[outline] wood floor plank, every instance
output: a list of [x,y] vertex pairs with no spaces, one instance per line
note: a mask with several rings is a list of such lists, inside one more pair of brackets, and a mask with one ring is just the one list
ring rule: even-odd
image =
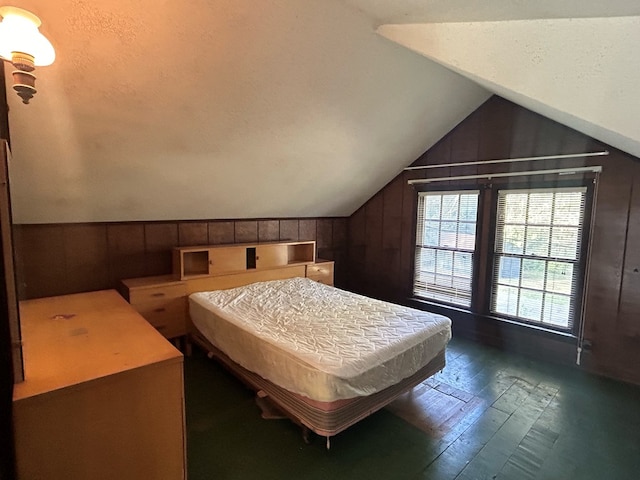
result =
[[474,397],[474,395],[464,391],[456,388],[445,383],[439,383],[435,388],[441,392],[445,394],[459,399],[465,403],[471,401]]
[[391,403],[386,408],[393,413],[423,431],[431,434],[433,438],[437,437],[436,433],[441,425],[457,413],[458,413],[465,403],[454,397],[445,394],[435,389],[430,388],[416,395],[404,396]]
[[437,458],[420,474],[419,478],[424,479],[443,478],[454,479],[465,467],[483,448],[508,419],[510,415],[490,407],[470,426]]
[[516,411],[524,401],[528,398],[535,388],[536,386],[531,384],[523,379],[516,379],[514,383],[492,404],[493,407],[510,414]]
[[549,453],[552,449],[560,434],[547,428],[538,428],[535,423],[520,443],[503,468],[496,479],[509,479],[514,478],[526,480],[529,479],[535,479]]
[[458,412],[450,417],[447,421],[440,425],[437,431],[433,432],[434,436],[441,439],[448,445],[454,441],[468,429],[472,425],[478,420],[489,407],[487,403],[481,399],[475,397],[460,408]]
[[500,428],[493,437],[482,449],[478,454],[465,468],[457,478],[464,480],[493,479],[499,474],[520,443],[558,391],[553,388],[542,384],[536,387],[526,398],[519,403],[517,407],[510,415],[508,419]]

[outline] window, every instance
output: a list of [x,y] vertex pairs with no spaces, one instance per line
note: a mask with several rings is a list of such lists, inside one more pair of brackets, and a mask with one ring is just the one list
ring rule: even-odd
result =
[[442,301],[464,306],[470,306],[472,285],[473,259],[475,248],[478,196],[478,191],[466,192],[420,193],[418,201],[418,218],[414,284],[414,295],[422,298]]
[[496,231],[491,308],[492,313],[499,314],[562,329],[571,329],[575,316],[575,300],[579,295],[580,247],[585,206],[586,187],[564,189],[502,190],[498,193]]
[[587,186],[568,182],[551,188],[522,188],[488,185],[481,190],[433,191],[418,193],[417,227],[413,291],[414,297],[438,303],[460,307],[476,315],[505,319],[567,333],[576,332],[582,300],[582,279],[585,268],[584,247],[589,212],[587,199],[591,197]]

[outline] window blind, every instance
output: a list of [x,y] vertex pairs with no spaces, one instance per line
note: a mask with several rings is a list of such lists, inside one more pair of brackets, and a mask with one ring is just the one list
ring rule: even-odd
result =
[[478,202],[479,191],[457,191],[455,192],[420,192],[418,196],[418,204],[413,294],[420,298],[436,300],[469,307],[471,303],[473,264],[473,256],[475,249]]
[[577,315],[582,264],[580,257],[587,187],[514,190],[499,190],[498,196],[491,306],[491,312],[558,329],[572,330]]

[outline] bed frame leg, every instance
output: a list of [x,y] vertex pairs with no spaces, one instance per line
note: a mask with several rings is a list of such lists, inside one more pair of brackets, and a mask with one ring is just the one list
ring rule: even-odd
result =
[[302,426],[302,435],[304,443],[308,445],[312,443],[312,434],[311,430],[307,427],[306,426]]

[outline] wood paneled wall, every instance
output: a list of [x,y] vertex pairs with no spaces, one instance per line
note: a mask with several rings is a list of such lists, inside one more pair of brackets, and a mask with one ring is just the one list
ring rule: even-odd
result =
[[338,286],[345,283],[347,238],[347,218],[307,218],[300,219],[140,222],[112,223],[14,225],[16,264],[20,298],[27,299],[104,289],[115,288],[121,279],[171,273],[171,249],[176,246],[299,240],[316,240],[318,257],[335,260],[335,281]]
[[[411,178],[448,176],[507,171],[572,167],[586,165],[602,165],[595,209],[595,224],[591,236],[592,245],[591,264],[586,300],[585,338],[592,343],[592,350],[583,354],[581,365],[591,371],[640,384],[640,218],[640,160],[498,97],[494,96],[413,163],[418,165],[591,152],[609,150],[610,156],[564,160],[548,160],[510,164],[437,168],[400,174],[349,218],[349,288],[374,297],[415,305],[411,300],[415,233],[416,191],[406,183]],[[519,352],[573,364],[576,358],[576,341],[504,322],[483,318],[453,310],[429,307],[454,319],[454,333]]]

